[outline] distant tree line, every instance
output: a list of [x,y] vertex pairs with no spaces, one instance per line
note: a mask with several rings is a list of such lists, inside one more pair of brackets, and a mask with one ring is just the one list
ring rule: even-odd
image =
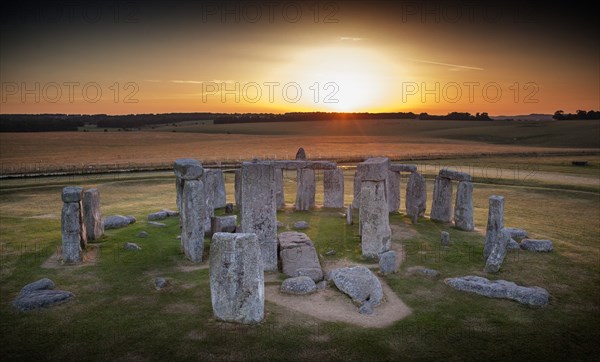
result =
[[414,119],[418,116],[412,112],[375,113],[362,112],[358,113],[328,112],[292,112],[283,114],[257,113],[235,114],[221,116],[213,120],[215,124],[246,123],[267,122],[287,122],[310,121],[345,120],[366,119]]
[[600,111],[596,111],[592,110],[588,111],[582,110],[577,110],[575,114],[569,113],[565,114],[563,110],[558,110],[554,113],[553,118],[557,120],[591,120],[595,119],[596,120],[600,119]]
[[489,116],[487,112],[479,113],[479,112],[473,115],[467,112],[451,112],[446,115],[430,115],[426,113],[422,113],[418,116],[420,120],[473,120],[490,121],[492,120]]

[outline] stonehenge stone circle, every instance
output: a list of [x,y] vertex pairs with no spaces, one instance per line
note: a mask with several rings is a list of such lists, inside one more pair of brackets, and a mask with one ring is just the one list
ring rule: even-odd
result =
[[63,206],[61,214],[62,248],[62,259],[64,263],[78,263],[82,261],[83,257],[82,253],[86,246],[86,234],[85,225],[83,221],[83,211],[82,204],[83,188],[70,186],[63,188],[62,193]]

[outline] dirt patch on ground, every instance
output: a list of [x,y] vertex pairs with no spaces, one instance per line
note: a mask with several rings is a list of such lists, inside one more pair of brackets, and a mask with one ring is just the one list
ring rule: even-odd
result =
[[83,258],[83,262],[78,264],[62,264],[62,249],[59,247],[47,260],[42,263],[41,267],[45,269],[73,268],[79,268],[96,264],[100,256],[100,246],[98,245],[88,244],[84,253]]
[[[332,283],[326,288],[313,294],[305,296],[297,296],[284,294],[279,291],[279,285],[265,285],[265,300],[323,321],[342,322],[369,328],[384,328],[411,314],[411,310],[392,290],[384,281],[380,279],[386,300],[376,307],[372,315],[363,315],[358,312],[358,307],[353,304],[350,298],[338,290]],[[325,274],[336,268],[354,266],[358,264],[347,260],[333,260],[328,262],[324,262],[322,266]],[[401,249],[401,245],[392,243],[392,249]],[[377,268],[376,264],[369,265],[361,264],[371,268]],[[402,260],[400,254],[397,260]],[[269,281],[274,279],[269,277]]]

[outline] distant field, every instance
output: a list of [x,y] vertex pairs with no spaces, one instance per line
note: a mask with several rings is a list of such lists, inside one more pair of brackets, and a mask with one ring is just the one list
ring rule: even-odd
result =
[[141,131],[101,132],[9,133],[0,133],[0,174],[31,173],[50,171],[76,171],[81,169],[98,167],[117,168],[161,165],[165,167],[178,157],[193,157],[207,163],[247,160],[254,158],[293,158],[298,147],[304,147],[311,159],[353,160],[379,155],[398,159],[455,157],[473,155],[563,152],[589,152],[596,153],[600,151],[600,121],[511,122],[507,121],[482,122],[470,121],[353,120],[347,121],[214,125],[195,122],[174,126],[166,126]]

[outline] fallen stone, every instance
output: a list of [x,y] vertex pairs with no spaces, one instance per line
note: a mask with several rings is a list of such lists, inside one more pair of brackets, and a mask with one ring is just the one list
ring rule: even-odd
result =
[[54,289],[55,286],[53,281],[51,279],[47,278],[43,278],[41,279],[36,281],[28,284],[26,285],[21,289],[20,294],[23,294],[28,293],[33,291]]
[[368,302],[372,306],[377,306],[383,299],[383,292],[381,284],[378,278],[367,268],[363,266],[355,266],[357,267],[335,269],[331,271],[331,278],[338,289],[351,297],[354,302],[361,306]]
[[143,238],[145,238],[149,236],[149,234],[145,231],[140,231],[137,236]]
[[381,273],[385,275],[397,272],[397,256],[395,251],[391,250],[385,252],[380,255],[379,264],[379,268]]
[[334,249],[328,251],[324,254],[327,256],[331,256],[336,255],[336,250],[332,250]]
[[279,255],[281,262],[282,272],[290,277],[295,277],[303,275],[308,276],[317,282],[323,279],[323,275],[320,263],[316,251],[312,242],[304,233],[294,232],[281,232],[278,237],[279,245]]
[[515,239],[516,240],[520,240],[528,237],[528,232],[523,229],[519,228],[509,227],[504,228],[510,233],[511,238]]
[[166,224],[154,221],[147,221],[147,224],[150,225],[157,227],[167,227],[167,225]]
[[506,248],[508,249],[506,250],[515,250],[520,249],[520,246],[518,242],[511,238],[508,243]]
[[165,218],[169,217],[169,215],[165,210],[160,210],[160,211],[152,213],[147,216],[147,220],[151,221],[167,219]]
[[310,294],[315,292],[317,288],[315,282],[310,277],[304,276],[299,276],[297,277],[289,278],[283,281],[279,290],[284,293],[298,295],[303,295]]
[[127,250],[133,250],[138,251],[143,249],[138,245],[136,243],[126,242],[124,245],[124,249]]
[[169,285],[168,281],[164,278],[160,277],[156,277],[154,281],[154,285],[156,290],[160,290],[165,288]]
[[212,238],[209,262],[211,303],[215,317],[220,320],[248,324],[258,323],[264,318],[264,282],[263,265],[259,243],[256,235],[247,233],[215,233]]
[[449,233],[445,231],[441,231],[441,245],[446,246],[448,246],[450,243],[450,237]]
[[68,291],[56,290],[40,290],[38,291],[34,291],[24,294],[20,294],[13,302],[13,306],[22,311],[27,311],[46,307],[50,307],[65,302],[74,297],[74,294]]
[[437,277],[439,274],[440,273],[436,270],[428,268],[423,268],[418,270],[419,273],[425,276],[432,277]]
[[543,306],[547,305],[549,298],[549,294],[545,289],[538,287],[529,287],[519,286],[515,283],[504,280],[491,281],[485,278],[477,276],[467,276],[463,277],[445,279],[446,284],[458,290],[469,292],[492,298],[501,298],[514,300],[520,303],[535,306]]
[[121,228],[134,223],[136,222],[136,218],[132,216],[114,215],[113,216],[109,216],[104,218],[103,221],[104,229],[112,229]]
[[553,246],[552,241],[548,240],[528,239],[523,239],[520,245],[521,249],[530,251],[543,252],[549,252],[553,250]]
[[309,226],[308,222],[304,221],[299,221],[294,223],[294,228],[297,229],[307,229]]

